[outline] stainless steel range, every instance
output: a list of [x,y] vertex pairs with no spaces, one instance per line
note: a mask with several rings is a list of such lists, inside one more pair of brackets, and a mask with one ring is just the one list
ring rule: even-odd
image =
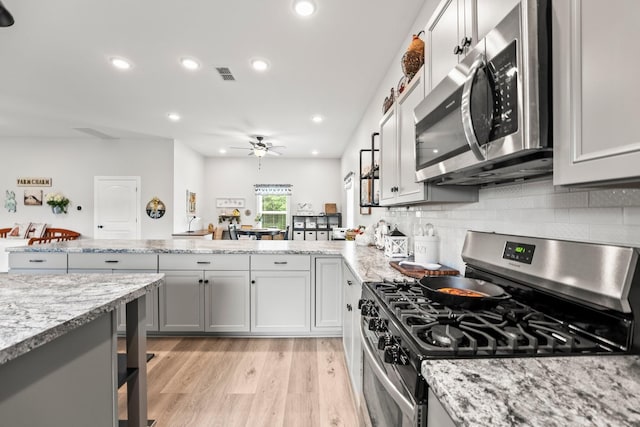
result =
[[362,297],[359,303],[364,354],[364,394],[372,426],[426,426],[427,396],[428,386],[420,373],[421,361],[428,358],[471,358],[569,356],[589,354],[611,354],[640,353],[640,333],[635,326],[634,314],[640,313],[640,269],[637,250],[633,248],[469,231],[461,254],[466,264],[465,277],[428,277],[418,280],[364,283]]

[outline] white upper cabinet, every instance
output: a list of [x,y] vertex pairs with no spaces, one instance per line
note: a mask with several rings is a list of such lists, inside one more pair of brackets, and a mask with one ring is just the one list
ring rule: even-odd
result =
[[640,136],[635,128],[640,114],[640,87],[637,83],[640,58],[629,49],[640,36],[640,27],[637,20],[640,15],[640,2],[628,0],[612,0],[605,2],[573,0],[552,1],[553,23],[553,51],[554,185],[589,184],[610,184],[634,181],[640,183]]
[[425,29],[427,35],[426,52],[426,62],[429,66],[431,79],[426,82],[427,93],[447,76],[447,75],[488,32],[493,29],[521,0],[442,0]]

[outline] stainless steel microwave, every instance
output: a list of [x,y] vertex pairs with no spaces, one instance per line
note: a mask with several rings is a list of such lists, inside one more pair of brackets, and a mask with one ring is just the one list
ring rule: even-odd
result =
[[550,34],[550,6],[548,0],[523,0],[493,29],[466,56],[425,98],[416,108],[416,179],[442,185],[477,185],[506,182],[545,175],[553,172],[552,152]]

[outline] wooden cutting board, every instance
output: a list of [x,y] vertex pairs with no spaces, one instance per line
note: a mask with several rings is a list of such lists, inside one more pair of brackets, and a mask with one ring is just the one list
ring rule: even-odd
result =
[[417,266],[405,265],[399,265],[399,261],[390,261],[390,266],[399,271],[403,274],[413,278],[419,279],[425,276],[437,276],[458,275],[460,274],[458,270],[452,268],[444,265],[442,265],[440,269],[436,270],[427,270],[423,268]]

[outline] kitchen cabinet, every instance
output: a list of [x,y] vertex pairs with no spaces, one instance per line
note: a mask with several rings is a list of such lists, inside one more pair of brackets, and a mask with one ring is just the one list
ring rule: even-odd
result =
[[[68,253],[68,273],[74,274],[101,273],[156,273],[158,264],[157,255],[153,254],[96,253]],[[146,331],[159,331],[158,312],[158,298],[159,290],[155,289],[145,298],[146,320]],[[119,332],[124,332],[126,329],[126,315],[125,304],[122,304],[117,310],[117,327]],[[67,254],[59,254],[65,256],[67,259]]]
[[472,188],[439,186],[422,182],[416,182],[415,137],[415,123],[414,108],[424,99],[424,78],[422,68],[407,86],[394,104],[381,119],[380,126],[380,206],[387,206],[426,202],[477,202],[478,192],[476,188]]
[[358,302],[361,296],[362,289],[362,285],[349,268],[346,263],[343,263],[343,284],[342,288],[343,292],[343,345],[352,388],[356,401],[356,406],[358,406],[362,392],[362,351],[360,333],[360,312],[358,309]]
[[329,240],[332,228],[341,227],[342,222],[341,219],[341,213],[334,213],[336,214],[314,215],[292,215],[292,221],[293,227],[292,240]]
[[312,302],[314,320],[312,326],[312,330],[323,331],[335,331],[340,332],[342,328],[342,262],[342,257],[314,257],[313,304]]
[[67,253],[62,253],[23,252],[25,253],[9,253],[9,274],[67,274]]
[[310,309],[311,304],[310,291],[310,268],[311,258],[307,255],[251,255],[251,332],[280,333],[309,333],[311,320]]
[[[640,181],[640,139],[635,128],[639,112],[640,86],[635,83],[640,59],[628,51],[629,41],[638,39],[639,34],[636,17],[640,15],[640,3],[628,1],[594,2],[574,0],[552,2],[553,26],[552,52],[554,163],[553,185],[608,185]],[[615,30],[602,31],[607,22],[615,22]]]
[[249,330],[249,255],[219,254],[159,254],[159,272],[165,273],[165,284],[159,291],[159,331],[176,332],[236,332]]
[[425,29],[427,35],[425,64],[428,64],[430,72],[426,73],[430,78],[426,85],[427,93],[447,76],[447,75],[489,31],[497,25],[520,1],[516,0],[442,0]]
[[455,427],[456,425],[442,404],[435,395],[430,388],[428,392],[427,403],[427,427]]
[[415,122],[413,110],[424,97],[424,81],[422,68],[414,77],[394,104],[383,117],[380,124],[380,156],[381,160],[380,171],[380,205],[388,205],[415,202],[425,200],[425,184],[421,182],[415,182]]

